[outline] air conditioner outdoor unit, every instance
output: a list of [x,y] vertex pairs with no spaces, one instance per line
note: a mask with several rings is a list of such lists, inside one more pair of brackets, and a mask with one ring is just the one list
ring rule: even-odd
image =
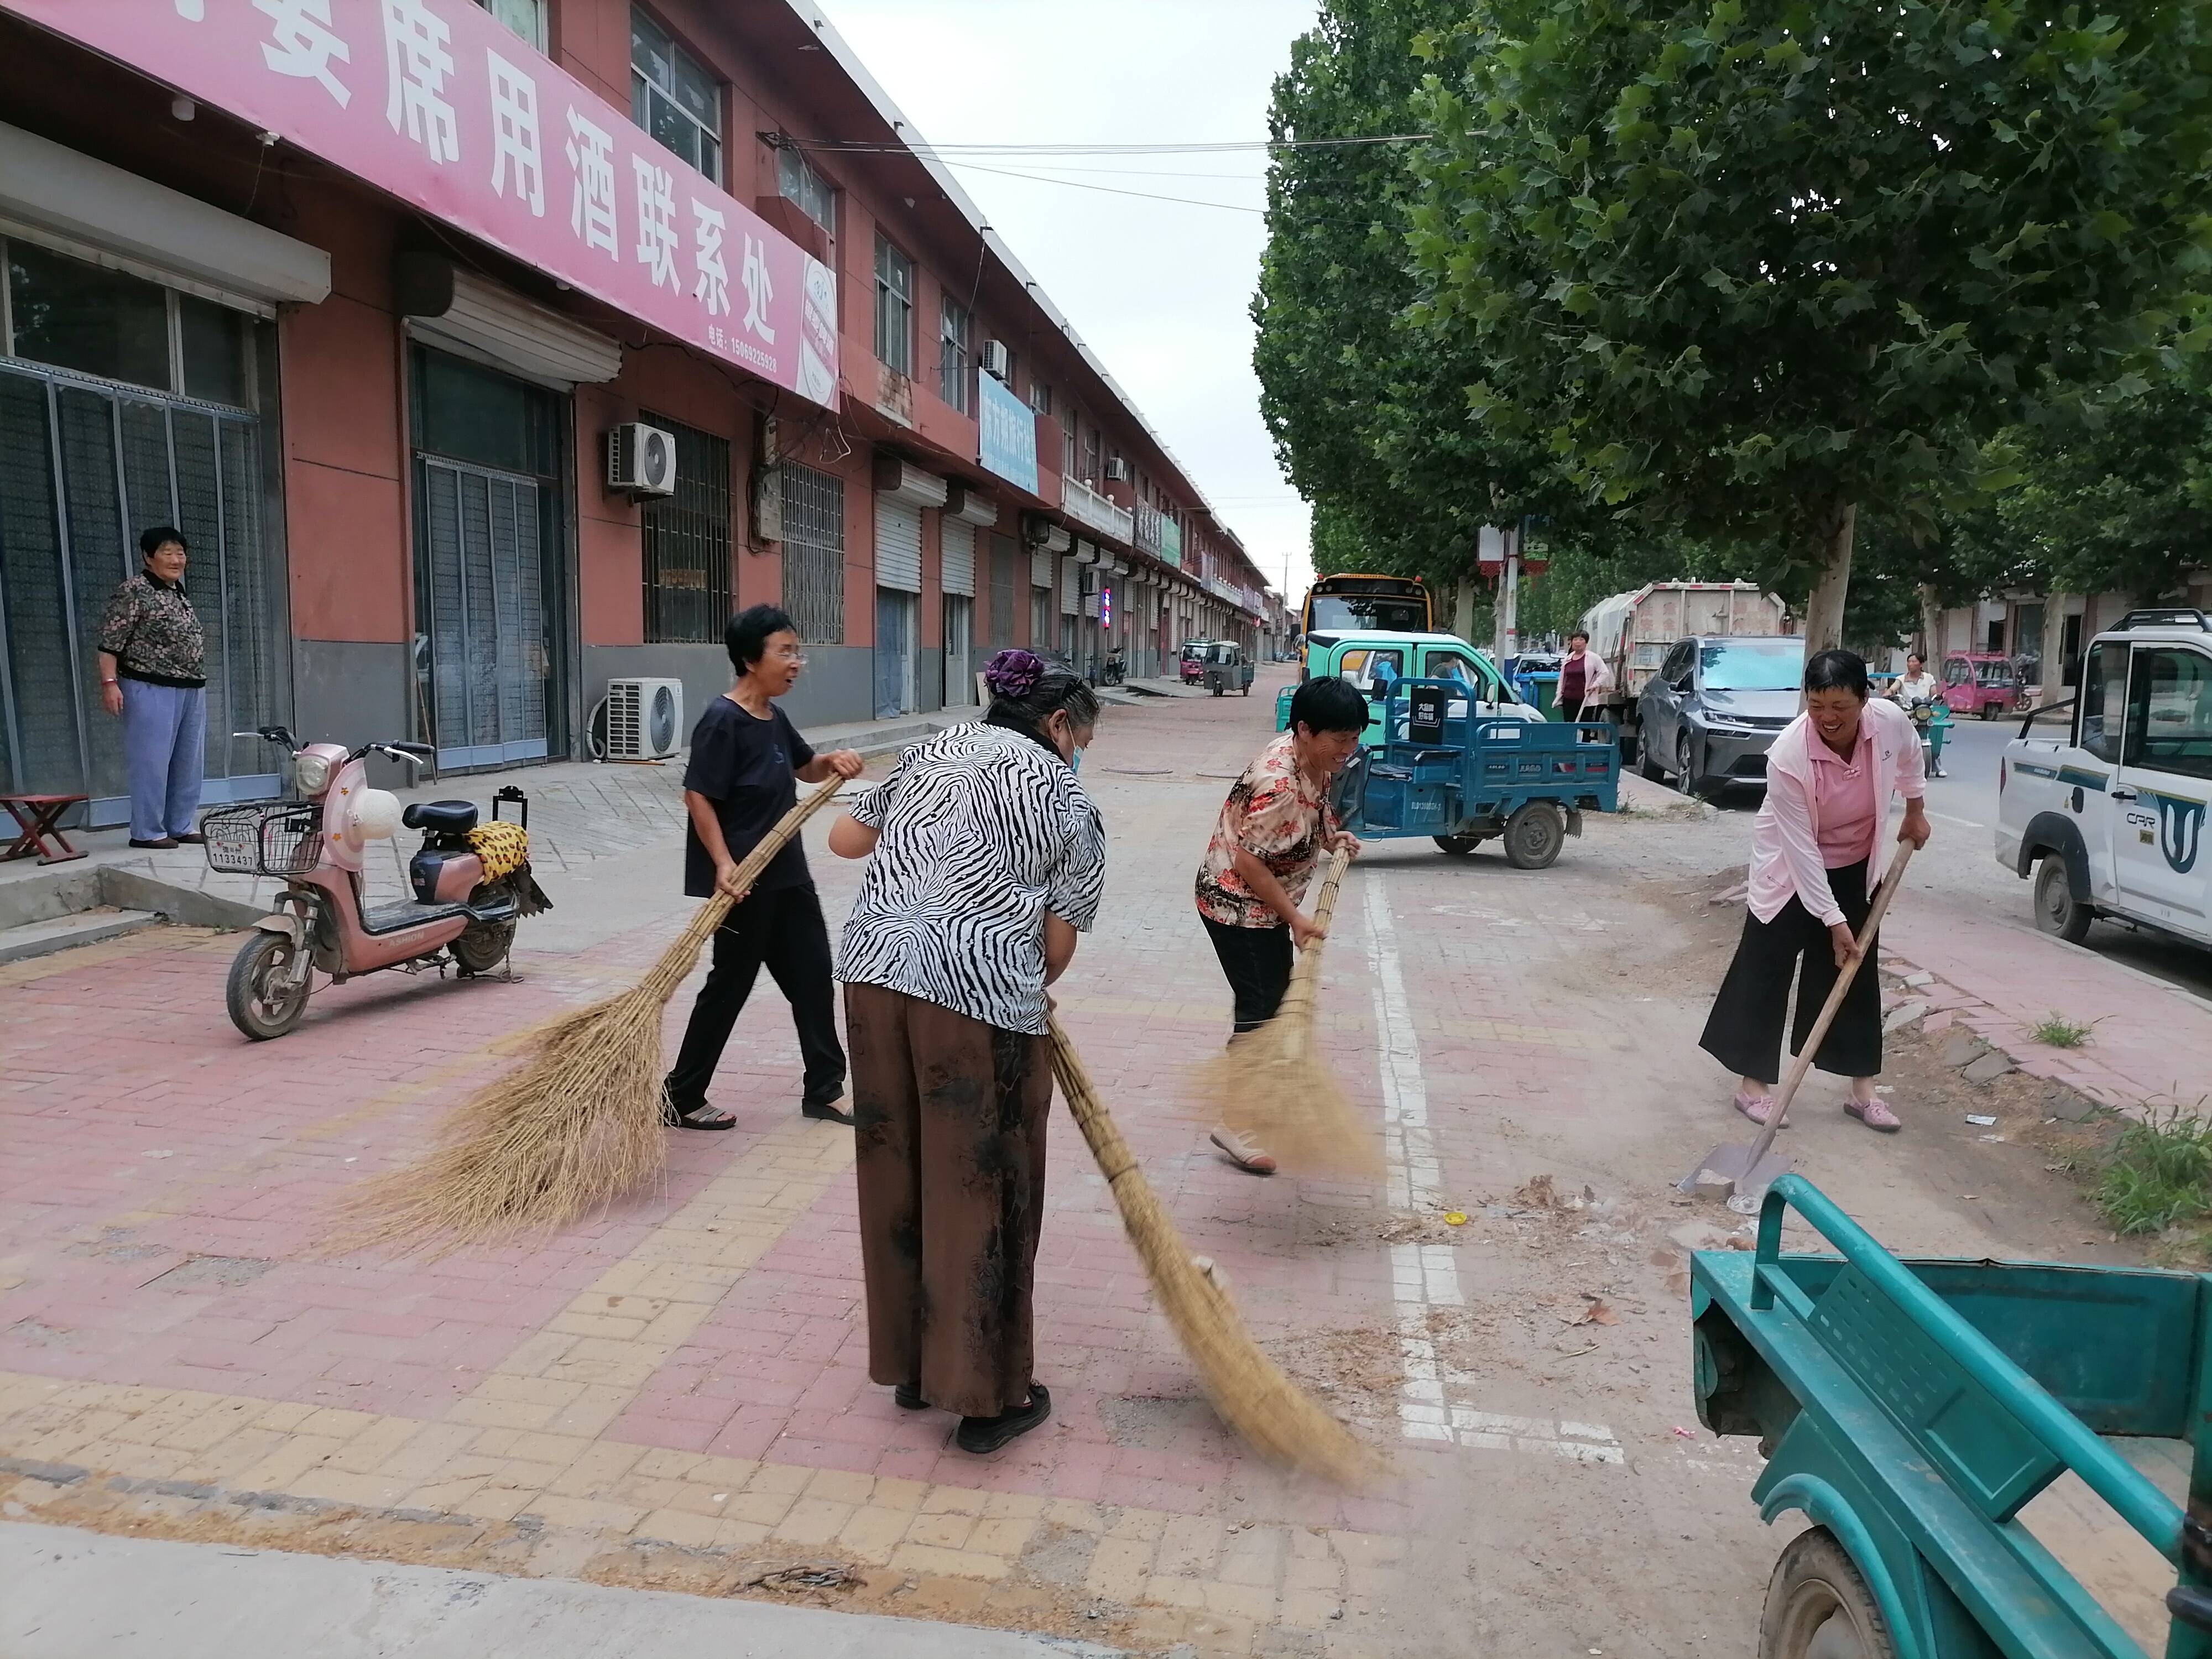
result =
[[684,703],[682,682],[673,678],[613,678],[608,683],[606,705],[606,759],[612,761],[663,760],[675,755],[684,738]]
[[607,436],[608,489],[641,496],[665,497],[674,494],[677,470],[673,434],[640,422],[626,422],[611,428]]
[[981,366],[984,371],[1004,382],[1010,378],[1012,364],[1010,349],[1002,341],[988,338],[981,346]]
[[1128,483],[1131,477],[1131,470],[1128,463],[1122,456],[1109,457],[1106,463],[1106,477],[1110,482]]

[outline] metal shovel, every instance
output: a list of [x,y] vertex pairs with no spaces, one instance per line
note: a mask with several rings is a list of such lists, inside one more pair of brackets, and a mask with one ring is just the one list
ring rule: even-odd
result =
[[1857,939],[1858,952],[1842,968],[1810,1033],[1792,1063],[1759,1135],[1749,1146],[1735,1144],[1717,1145],[1676,1187],[1684,1193],[1706,1192],[1726,1195],[1730,1210],[1754,1214],[1769,1184],[1790,1168],[1789,1159],[1770,1152],[1790,1103],[1807,1074],[1863,961],[1891,901],[1901,884],[1914,847],[1901,842],[1891,868],[1877,890]]

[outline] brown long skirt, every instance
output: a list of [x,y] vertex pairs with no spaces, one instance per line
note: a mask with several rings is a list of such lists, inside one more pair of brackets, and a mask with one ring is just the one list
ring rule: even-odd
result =
[[1028,1400],[1033,1366],[1032,1292],[1045,1188],[1047,1122],[1054,1084],[1044,1037],[998,1029],[930,1002],[872,985],[848,983],[846,1000],[872,1380],[881,1386],[917,1382],[930,1405],[967,1416],[993,1417]]

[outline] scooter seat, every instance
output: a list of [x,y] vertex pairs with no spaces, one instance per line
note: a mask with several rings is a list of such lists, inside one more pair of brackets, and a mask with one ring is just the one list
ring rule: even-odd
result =
[[478,810],[473,803],[456,800],[410,803],[404,810],[402,821],[404,827],[434,832],[459,834],[474,829],[478,822]]

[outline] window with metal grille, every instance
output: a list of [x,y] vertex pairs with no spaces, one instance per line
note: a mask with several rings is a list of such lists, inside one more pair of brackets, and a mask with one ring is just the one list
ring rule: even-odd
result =
[[732,524],[731,442],[650,412],[641,412],[641,422],[672,432],[676,441],[675,494],[647,502],[641,511],[645,630],[647,642],[720,643],[731,606]]
[[942,295],[939,359],[940,396],[945,403],[963,414],[969,412],[969,373],[970,353],[971,313],[951,295]]
[[909,376],[913,371],[913,327],[915,276],[913,262],[896,246],[878,234],[876,246],[876,301],[874,322],[874,349],[878,360],[886,368]]
[[833,475],[787,461],[780,465],[783,520],[783,609],[793,617],[803,642],[822,644],[842,643],[844,627],[843,574],[845,544],[843,481]]
[[716,184],[722,181],[722,115],[720,83],[672,40],[667,31],[635,6],[631,14],[632,115],[636,125]]

